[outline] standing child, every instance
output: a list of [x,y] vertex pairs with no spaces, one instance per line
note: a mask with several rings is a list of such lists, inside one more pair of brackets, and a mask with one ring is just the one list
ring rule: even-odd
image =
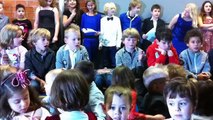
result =
[[0,67],[0,80],[1,84],[0,89],[0,110],[1,108],[0,115],[0,119],[3,120],[22,120],[20,119],[29,120],[34,120],[32,119],[39,120],[44,120],[49,114],[47,110],[41,107],[41,104],[39,100],[38,96],[29,85],[30,83],[29,79],[27,78],[26,71],[21,72],[17,72],[17,69],[8,65],[4,66],[5,65],[1,66]]
[[11,24],[7,24],[1,31],[0,35],[0,39],[1,53],[0,57],[1,65],[4,64],[8,64],[17,68],[18,69],[24,69],[25,53],[26,55],[27,50],[26,48],[21,45],[21,44],[23,40],[23,34],[22,30],[19,26]]
[[169,25],[169,28],[172,29],[173,37],[173,41],[172,39],[173,44],[177,51],[178,55],[184,50],[187,48],[186,44],[184,42],[184,38],[186,34],[186,32],[193,28],[193,27],[196,28],[198,23],[197,22],[197,8],[196,4],[192,3],[188,3],[185,8],[183,12],[181,14],[177,14],[177,15],[173,17]]
[[102,67],[113,68],[115,67],[115,58],[116,50],[120,48],[121,44],[121,39],[122,35],[120,19],[116,16],[115,15],[116,10],[116,6],[113,2],[109,2],[104,5],[104,11],[106,14],[106,16],[101,19],[101,34],[99,40],[99,49],[102,49]]
[[199,29],[193,29],[189,31],[188,31],[185,38],[185,42],[189,48],[181,52],[179,56],[182,61],[183,61],[183,65],[186,70],[195,78],[198,80],[204,80],[209,79],[211,75],[210,72],[210,67],[208,59],[208,55],[206,52],[202,51],[201,52],[201,47],[203,40],[202,34],[201,33]]
[[62,68],[69,69],[73,69],[76,63],[82,60],[86,60],[89,61],[89,58],[88,53],[85,47],[81,45],[80,44],[81,37],[80,34],[80,30],[79,26],[75,25],[76,24],[71,24],[70,26],[66,28],[65,32],[65,36],[64,41],[65,41],[65,45],[61,46],[57,52],[56,57],[56,68]]
[[211,1],[204,1],[202,5],[200,14],[198,18],[199,27],[202,29],[203,33],[204,40],[203,43],[203,49],[207,52],[211,49],[213,48],[213,5]]
[[50,33],[47,29],[41,28],[37,28],[39,29],[34,29],[30,32],[28,40],[29,43],[33,45],[33,47],[31,50],[26,53],[25,58],[26,56],[25,63],[25,69],[29,69],[28,74],[30,78],[31,80],[32,78],[31,85],[31,86],[35,87],[38,92],[45,92],[43,91],[45,83],[45,78],[44,80],[46,73],[55,68],[55,53],[48,47],[49,45]]
[[175,79],[171,81],[167,84],[166,85],[164,89],[164,97],[166,101],[169,111],[171,118],[167,120],[190,120],[191,116],[193,112],[196,107],[198,98],[197,88],[195,84],[191,80],[187,80],[184,78],[173,78]]
[[27,43],[27,39],[29,34],[29,32],[32,28],[32,25],[30,20],[25,17],[25,6],[21,4],[17,4],[16,6],[16,10],[17,18],[12,21],[12,23],[18,25],[23,31],[23,37],[24,41],[23,39],[22,44],[25,48],[30,49],[31,45],[30,47]]
[[4,15],[4,6],[3,2],[0,1],[0,32],[1,30],[5,25],[9,23],[9,17]]
[[95,64],[97,64],[98,60],[98,51],[99,41],[100,27],[101,13],[100,15],[97,11],[97,7],[96,2],[95,0],[87,0],[86,3],[86,7],[88,11],[88,12],[83,14],[82,17],[81,25],[81,29],[83,33],[83,44],[86,48],[89,54],[89,57],[91,61]]
[[57,8],[56,7],[56,1],[54,0],[39,0],[39,4],[40,6],[36,8],[35,19],[34,25],[34,29],[39,28],[47,28],[45,29],[49,30],[51,36],[50,39],[50,48],[55,51],[57,51],[57,46],[56,42],[58,41],[59,27],[59,12]]

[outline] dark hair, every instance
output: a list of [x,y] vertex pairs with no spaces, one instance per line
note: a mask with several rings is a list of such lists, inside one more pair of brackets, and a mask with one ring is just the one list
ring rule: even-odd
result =
[[161,11],[161,8],[159,4],[154,4],[153,6],[152,4],[151,11],[153,11],[155,9],[160,9]]
[[206,11],[205,13],[204,7],[206,3],[210,3],[211,5],[211,9],[210,16],[213,17],[213,5],[211,1],[204,1],[201,8],[200,15],[202,19],[203,20],[204,20],[206,16]]
[[77,63],[76,63],[74,68],[82,72],[82,73],[89,84],[91,84],[92,81],[94,81],[95,73],[94,68],[94,64],[92,62],[88,61],[81,61]]
[[177,94],[178,95],[182,98],[184,97],[188,97],[190,101],[191,101],[193,106],[196,106],[197,105],[198,93],[196,84],[191,80],[190,79],[186,79],[183,77],[177,77],[175,78],[174,78],[165,85],[163,93],[165,99],[168,98],[176,98]]
[[161,27],[157,29],[155,34],[157,39],[158,39],[158,41],[164,40],[165,41],[171,42],[173,37],[172,34],[172,33],[171,29],[165,27]]
[[167,68],[168,73],[169,77],[169,80],[176,77],[187,77],[187,73],[183,66],[177,64],[171,63],[170,63],[166,66]]
[[51,92],[50,94],[51,98],[50,101],[53,106],[57,108],[60,108],[66,111],[80,110],[81,109],[88,103],[89,99],[89,87],[87,82],[81,73],[77,70],[66,70],[62,72],[61,72],[55,79],[51,88]]
[[134,85],[135,77],[133,73],[128,67],[124,66],[120,66],[116,67],[113,71],[112,78],[112,83],[110,84],[115,85],[119,85],[125,87],[127,87],[131,89],[134,89]]
[[213,87],[213,81],[198,81],[197,85],[198,87],[198,103],[194,113],[198,115],[207,116],[212,116],[213,114],[213,101],[212,103],[213,99],[213,91],[212,93]]
[[201,43],[203,42],[203,39],[201,31],[197,28],[196,28],[189,30],[186,34],[186,35],[184,39],[185,43],[189,43],[191,37],[198,37],[199,38]]
[[0,5],[1,3],[4,8],[4,3],[1,1],[0,0]]
[[16,10],[20,9],[18,8],[23,8],[25,11],[25,6],[21,4],[17,4],[16,6]]

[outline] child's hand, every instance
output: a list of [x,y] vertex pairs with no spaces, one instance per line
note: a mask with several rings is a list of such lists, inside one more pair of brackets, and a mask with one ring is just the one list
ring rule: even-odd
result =
[[54,42],[58,41],[58,37],[56,37],[54,36],[52,40],[52,43],[56,43]]
[[142,36],[143,39],[146,39],[147,37],[146,33],[145,35],[144,33]]
[[174,55],[172,51],[173,50],[168,50],[167,53],[168,56],[171,57]]
[[197,79],[200,80],[208,80],[210,77],[207,73],[203,72],[205,73],[201,73],[197,75]]
[[138,61],[141,61],[143,57],[145,54],[144,50],[143,52],[142,50],[140,53],[139,51],[138,57]]
[[158,50],[162,55],[166,55],[166,51],[160,48],[156,48],[157,52]]
[[70,17],[74,18],[76,14],[76,9],[74,8],[71,12],[71,13]]

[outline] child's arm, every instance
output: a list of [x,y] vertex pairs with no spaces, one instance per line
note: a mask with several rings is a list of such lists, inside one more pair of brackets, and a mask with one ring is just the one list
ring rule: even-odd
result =
[[[65,68],[65,66],[63,62],[63,54],[64,56],[63,52],[64,52],[60,47],[56,54],[56,60],[55,65],[57,69],[60,68]],[[66,62],[65,60],[64,62]],[[68,64],[67,62],[66,64]],[[68,57],[69,57],[69,56],[68,55]]]
[[63,15],[63,23],[64,27],[67,27],[73,20],[76,15],[76,9],[73,9],[70,16],[69,15],[69,19],[67,15]]
[[34,29],[37,29],[38,28],[39,16],[40,7],[37,7],[35,13],[35,18],[34,25]]
[[168,28],[173,29],[175,24],[176,24],[176,23],[178,19],[179,15],[178,14],[174,16],[170,22]]
[[57,8],[56,7],[53,9],[54,13],[55,25],[55,29],[54,36],[52,42],[52,43],[56,43],[54,42],[58,41],[59,27],[59,12]]
[[202,29],[209,30],[210,30],[211,27],[213,27],[213,24],[204,24],[201,16],[198,17],[198,21],[199,27],[201,27]]

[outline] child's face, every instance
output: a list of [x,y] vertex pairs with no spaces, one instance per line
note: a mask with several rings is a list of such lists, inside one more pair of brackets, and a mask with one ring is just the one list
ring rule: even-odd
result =
[[3,14],[4,9],[2,4],[0,4],[0,14]]
[[74,50],[80,47],[80,33],[78,32],[73,31],[71,32],[67,32],[69,33],[65,34],[65,39],[64,37],[65,42],[69,47],[71,50]]
[[157,42],[158,46],[158,48],[162,49],[166,51],[170,49],[172,43],[164,40],[159,41]]
[[8,99],[8,103],[11,109],[16,112],[21,114],[22,113],[28,112],[26,111],[28,110],[30,103],[30,98],[28,88],[23,89],[21,92],[14,93],[13,96]]
[[199,37],[192,37],[190,38],[189,39],[189,43],[187,43],[187,45],[191,51],[195,52],[199,52],[201,48],[201,44],[202,46],[201,41]]
[[33,43],[38,53],[39,51],[39,53],[42,52],[46,51],[49,45],[49,40],[45,37],[41,37],[34,43]]
[[152,17],[153,17],[157,19],[159,18],[160,14],[160,9],[153,9],[152,13],[151,11]]
[[20,30],[17,31],[17,35],[13,40],[13,45],[10,46],[13,48],[20,46],[23,40],[23,35],[22,34],[24,33]]
[[52,4],[53,0],[45,0],[47,1],[47,5],[50,6]]
[[129,100],[123,96],[124,95],[119,96],[116,94],[114,94],[113,97],[111,107],[110,105],[108,109],[107,107],[107,114],[114,120],[127,120],[128,118],[128,117],[130,110],[130,104],[131,104]]
[[17,13],[17,17],[20,19],[23,19],[25,16],[25,12],[24,8],[18,8],[16,12]]
[[68,7],[73,8],[75,8],[77,4],[77,1],[75,0],[68,0],[68,5],[67,3]]
[[210,13],[212,9],[212,7],[210,3],[209,2],[204,5],[204,10],[206,13]]
[[95,6],[94,2],[89,2],[88,1],[87,6],[88,11],[93,12],[95,8]]
[[141,10],[141,6],[139,5],[136,6],[131,8],[131,10],[133,13],[134,14],[139,14],[140,10]]
[[190,8],[185,8],[184,11],[184,15],[183,13],[184,17],[186,17],[190,18],[190,14],[191,12]]
[[173,120],[190,120],[191,115],[193,111],[193,106],[189,98],[186,97],[182,98],[178,95],[177,94],[176,98],[170,98],[167,96],[166,100],[170,115]]
[[109,16],[115,15],[115,8],[109,8],[109,10],[107,12],[108,16]]
[[138,39],[137,38],[129,37],[131,36],[128,37],[123,40],[123,44],[124,44],[126,49],[135,49],[135,48],[137,44]]

